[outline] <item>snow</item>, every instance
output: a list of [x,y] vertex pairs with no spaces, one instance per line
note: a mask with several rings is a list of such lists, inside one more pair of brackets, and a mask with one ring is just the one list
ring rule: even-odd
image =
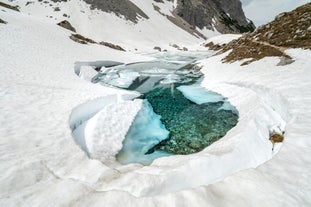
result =
[[[210,37],[212,37],[221,35],[222,34],[218,32],[214,27],[213,25],[213,30],[211,30],[205,27],[202,29],[201,29],[197,27],[196,29],[200,31],[200,34],[201,32],[204,36],[212,38]],[[213,23],[215,23],[214,20],[213,18]]]
[[[69,21],[72,24],[79,34],[90,38],[98,42],[103,41],[119,45],[127,50],[135,51],[136,49],[142,51],[150,51],[156,46],[170,50],[175,50],[168,44],[174,44],[187,46],[188,45],[199,44],[202,40],[183,30],[167,19],[167,17],[161,14],[154,9],[153,4],[158,5],[164,14],[172,16],[172,12],[169,8],[173,8],[173,2],[165,1],[165,3],[157,3],[153,1],[138,0],[132,1],[134,4],[143,9],[144,13],[150,18],[148,19],[141,18],[137,24],[130,21],[126,21],[124,17],[117,16],[112,13],[106,13],[96,9],[95,10],[91,10],[89,5],[82,1],[52,2],[48,4],[35,1],[27,6],[25,6],[27,1],[25,0],[17,0],[13,3],[8,0],[4,0],[5,3],[20,5],[22,12],[30,14],[40,18],[45,18],[46,20],[55,24],[65,19]],[[54,11],[54,7],[61,7],[61,12]],[[69,18],[63,17],[64,13],[70,16]],[[52,8],[49,4],[53,4]]]
[[[104,163],[110,162],[114,161],[115,157],[122,147],[122,142],[136,115],[141,107],[141,100],[135,100],[133,101],[126,101],[118,103],[113,103],[105,107],[94,116],[90,119],[89,119],[85,125],[84,131],[85,141],[87,151],[91,158],[99,160]],[[115,117],[123,117],[122,119]]]
[[214,36],[208,39],[207,39],[206,43],[211,42],[215,44],[220,44],[218,45],[226,44],[235,39],[237,39],[242,36],[239,34],[222,34],[224,35],[220,35]]
[[[78,61],[91,62],[101,60],[119,61],[126,63],[151,60],[153,58],[126,52],[120,52],[97,45],[81,45],[68,39],[69,32],[46,20],[1,8],[0,17],[9,23],[0,25],[0,92],[1,96],[0,103],[0,187],[0,206],[179,206],[233,206],[286,206],[311,206],[310,158],[311,90],[310,74],[311,54],[310,50],[292,49],[285,51],[296,60],[293,64],[277,67],[278,58],[265,58],[246,66],[240,66],[241,62],[229,64],[220,62],[224,55],[216,56],[201,61],[205,75],[201,86],[225,96],[239,111],[239,123],[226,136],[199,153],[185,156],[171,156],[157,159],[149,167],[138,164],[122,165],[116,162],[105,164],[95,159],[90,159],[75,141],[72,135],[72,129],[84,131],[82,125],[95,121],[89,125],[98,131],[95,125],[118,123],[127,125],[120,128],[119,139],[124,132],[141,104],[130,100],[139,94],[106,87],[82,80],[74,73],[74,63]],[[277,143],[273,153],[268,133],[276,129],[286,132],[284,143]],[[120,115],[126,113],[126,116],[105,118],[108,108]],[[132,42],[143,47],[145,42],[134,39]],[[126,108],[118,113],[117,107]],[[112,154],[117,150],[113,147]],[[180,31],[174,28],[175,33]]]

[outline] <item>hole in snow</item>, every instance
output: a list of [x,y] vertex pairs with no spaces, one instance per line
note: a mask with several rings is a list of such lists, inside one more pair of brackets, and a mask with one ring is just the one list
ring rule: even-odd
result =
[[[124,135],[122,144],[116,157],[119,162],[123,164],[134,163],[149,164],[155,159],[160,157],[179,154],[184,155],[195,153],[202,150],[225,135],[227,131],[236,125],[238,118],[236,109],[220,95],[202,88],[198,84],[202,79],[203,75],[196,67],[192,58],[187,57],[185,61],[181,59],[172,61],[158,61],[142,62],[127,64],[120,64],[109,61],[99,61],[92,63],[80,63],[76,64],[75,70],[81,76],[86,77],[86,71],[81,71],[82,66],[88,65],[94,67],[100,68],[100,72],[94,76],[94,70],[88,80],[110,86],[136,91],[141,93],[142,105],[136,116],[133,118],[131,123],[127,123],[127,133]],[[96,147],[91,144],[93,150],[83,148],[92,158],[99,157],[98,152],[101,149],[97,149],[94,157],[94,148],[98,148],[102,147],[103,158],[108,156],[103,150],[108,150],[110,142],[102,136],[102,143],[95,138],[97,145]],[[114,103],[113,106],[109,106],[112,112],[116,106]],[[102,130],[110,130],[107,125]],[[121,116],[121,113],[115,113],[115,116]],[[82,125],[83,130],[89,129]],[[106,114],[106,116],[111,118],[111,114]],[[115,67],[110,65],[115,63]]]

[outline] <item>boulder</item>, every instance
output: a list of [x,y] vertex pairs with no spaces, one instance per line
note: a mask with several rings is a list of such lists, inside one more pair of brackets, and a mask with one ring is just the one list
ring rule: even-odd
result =
[[58,25],[73,32],[76,32],[76,29],[66,20],[64,20],[60,22],[56,25]]

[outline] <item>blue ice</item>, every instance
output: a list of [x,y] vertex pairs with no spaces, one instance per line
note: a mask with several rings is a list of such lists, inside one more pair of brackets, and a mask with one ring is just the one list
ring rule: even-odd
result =
[[161,122],[161,116],[156,114],[148,101],[144,99],[142,108],[136,116],[123,142],[123,147],[117,156],[118,161],[123,164],[134,163],[149,164],[155,159],[164,156],[168,156],[169,154],[165,152],[160,151],[156,151],[150,154],[146,154],[148,151],[150,149],[163,140],[168,138],[169,132]]

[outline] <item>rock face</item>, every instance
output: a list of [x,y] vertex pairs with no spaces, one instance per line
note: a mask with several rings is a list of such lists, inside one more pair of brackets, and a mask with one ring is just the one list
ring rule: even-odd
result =
[[[110,13],[111,12],[115,13],[116,15],[125,17],[125,19],[129,20],[135,23],[138,21],[139,17],[147,19],[149,18],[142,10],[129,0],[83,0],[87,3],[91,5],[91,9],[97,9],[106,12]],[[54,2],[67,2],[67,0],[51,0]]]
[[[215,29],[221,33],[240,33],[252,31],[255,29],[254,24],[245,17],[240,0],[177,0],[177,6],[173,12],[173,15],[180,17],[194,29],[197,27],[201,29],[205,28],[213,30]],[[91,9],[98,9],[105,12],[112,12],[119,16],[121,16],[130,21],[137,23],[139,18],[148,19],[149,17],[142,10],[129,0],[83,0],[90,5]],[[156,3],[164,3],[165,1],[169,1],[173,2],[175,0],[152,0]],[[52,0],[55,2],[68,1],[66,0]],[[176,24],[181,27],[184,26]]]
[[254,24],[246,18],[242,9],[241,1],[237,0],[178,0],[176,11],[177,15],[181,17],[191,25],[194,27],[198,27],[202,30],[205,26],[208,29],[216,29],[221,33],[241,33],[246,32],[253,31],[255,28]]

